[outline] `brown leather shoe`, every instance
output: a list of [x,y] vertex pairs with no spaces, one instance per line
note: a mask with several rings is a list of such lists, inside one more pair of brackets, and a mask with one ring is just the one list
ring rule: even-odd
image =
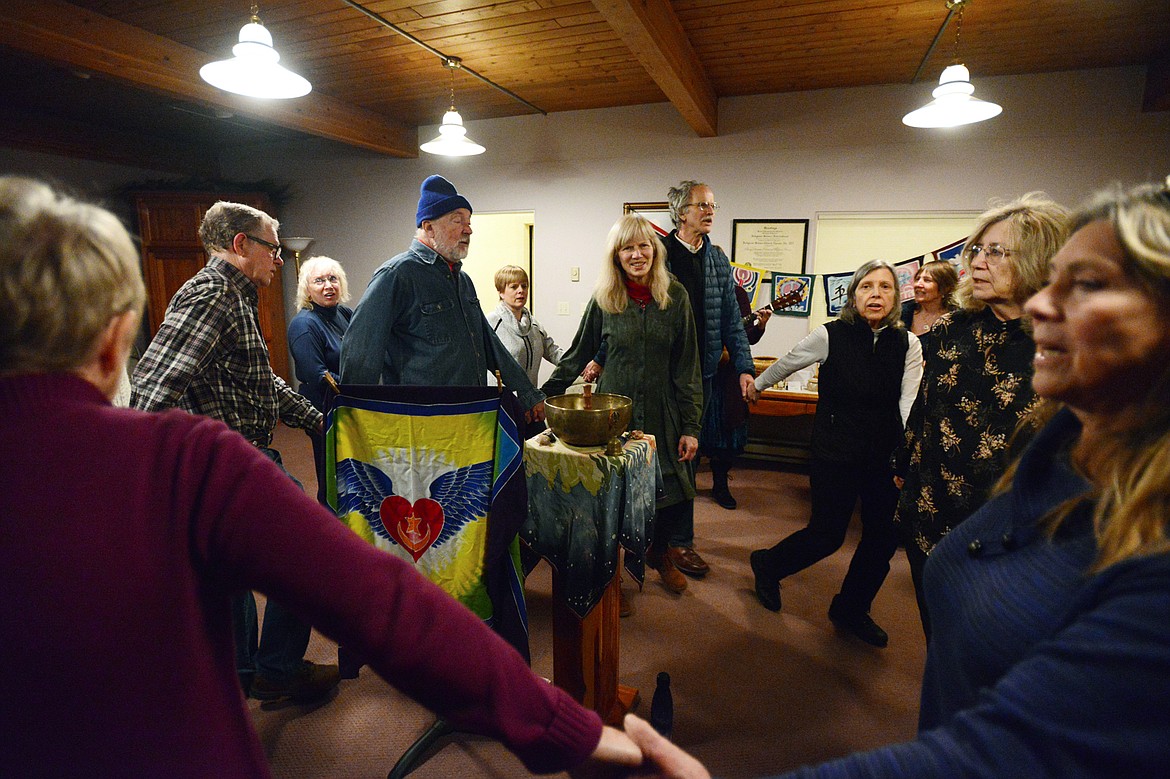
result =
[[671,559],[671,555],[667,554],[662,561],[661,565],[657,570],[661,576],[664,586],[670,591],[676,594],[680,594],[686,589],[687,585],[686,579],[675,566]]
[[340,675],[338,666],[331,664],[319,664],[302,660],[302,665],[296,672],[285,679],[273,680],[259,673],[254,676],[250,691],[250,696],[261,701],[270,701],[288,698],[300,703],[312,703],[323,699],[338,686]]
[[698,578],[705,576],[711,568],[694,549],[689,547],[670,547],[666,555],[678,570],[687,575]]

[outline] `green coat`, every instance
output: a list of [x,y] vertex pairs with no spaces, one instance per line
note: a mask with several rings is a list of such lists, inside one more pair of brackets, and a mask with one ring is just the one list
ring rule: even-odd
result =
[[634,400],[630,429],[640,429],[655,436],[664,481],[665,497],[657,501],[660,508],[695,498],[693,462],[678,462],[678,442],[682,435],[699,436],[702,410],[702,384],[695,325],[684,287],[672,279],[669,289],[671,304],[661,310],[652,299],[644,310],[631,299],[622,314],[611,314],[602,310],[592,298],[589,302],[572,345],[542,389],[550,397],[564,392],[596,354],[603,340],[608,342],[606,364],[597,384],[597,392],[626,395]]

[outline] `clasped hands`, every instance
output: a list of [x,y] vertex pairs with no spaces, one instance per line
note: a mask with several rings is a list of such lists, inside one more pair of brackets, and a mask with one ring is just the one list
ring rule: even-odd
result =
[[572,779],[615,779],[619,777],[650,777],[654,779],[710,779],[710,774],[699,761],[659,734],[645,720],[628,713],[623,721],[624,731],[608,726],[604,728],[601,738],[590,759],[581,766],[569,772]]

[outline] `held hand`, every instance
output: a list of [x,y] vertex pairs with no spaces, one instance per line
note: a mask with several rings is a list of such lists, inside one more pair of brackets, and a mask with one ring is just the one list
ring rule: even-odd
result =
[[590,360],[586,367],[582,372],[582,378],[587,382],[592,382],[597,380],[603,371],[602,366],[594,360]]
[[684,435],[680,437],[678,447],[679,461],[684,462],[693,460],[698,452],[698,440],[692,436]]
[[710,779],[710,774],[699,761],[657,733],[647,722],[632,714],[627,714],[624,720],[625,731],[634,744],[641,749],[644,761],[639,776],[647,776],[659,779]]
[[758,400],[758,393],[755,387],[755,379],[751,374],[743,373],[740,377],[741,396],[745,402],[754,403]]
[[897,489],[901,490],[903,487],[905,482],[903,478],[896,475],[893,477],[893,481]]
[[762,330],[766,325],[766,324],[772,315],[772,308],[767,307],[757,312],[757,324]]
[[568,773],[575,779],[607,779],[611,777],[621,777],[630,775],[632,769],[636,769],[643,764],[644,758],[641,749],[625,733],[610,726],[604,726],[598,745],[588,759],[582,764]]
[[545,421],[545,405],[543,401],[540,401],[529,410],[525,412],[525,421],[531,423]]

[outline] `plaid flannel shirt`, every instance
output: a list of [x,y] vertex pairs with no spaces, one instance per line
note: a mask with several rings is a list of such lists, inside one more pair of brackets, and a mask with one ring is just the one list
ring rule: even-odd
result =
[[268,350],[258,324],[256,286],[238,268],[219,258],[212,257],[207,265],[181,287],[170,301],[161,327],[134,371],[131,406],[151,412],[174,407],[220,420],[259,446],[270,445],[272,431],[278,419],[293,427],[310,430],[319,427],[323,415],[271,370]]

